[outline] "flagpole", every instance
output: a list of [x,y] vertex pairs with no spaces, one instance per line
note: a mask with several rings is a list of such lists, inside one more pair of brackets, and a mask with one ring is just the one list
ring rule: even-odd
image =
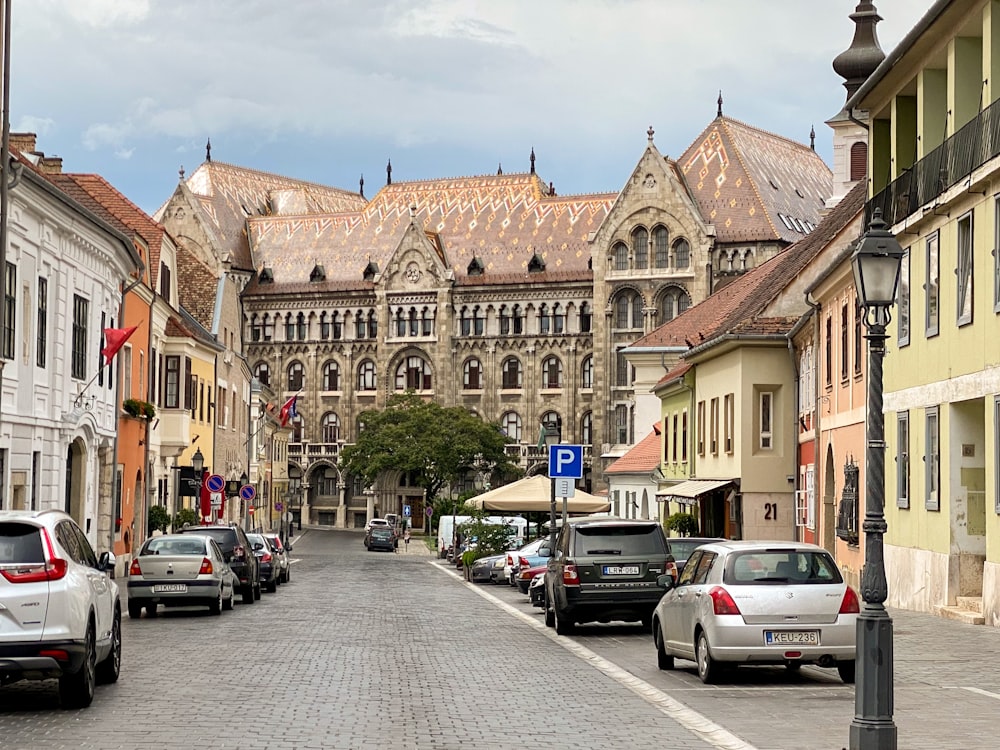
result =
[[78,406],[83,396],[87,390],[93,383],[101,373],[103,371],[104,365],[102,365],[97,371],[93,377],[86,383],[80,392],[74,400],[74,406]]

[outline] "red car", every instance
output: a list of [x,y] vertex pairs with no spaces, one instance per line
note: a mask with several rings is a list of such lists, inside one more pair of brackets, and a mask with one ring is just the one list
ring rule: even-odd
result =
[[519,569],[516,580],[518,588],[521,593],[526,595],[529,593],[529,589],[531,582],[537,574],[544,574],[546,570],[546,564],[542,564],[531,567],[526,567]]

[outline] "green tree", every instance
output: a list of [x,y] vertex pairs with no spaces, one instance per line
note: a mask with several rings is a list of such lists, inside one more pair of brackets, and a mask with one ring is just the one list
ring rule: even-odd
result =
[[463,553],[463,564],[469,565],[476,560],[481,558],[499,554],[507,550],[512,528],[503,524],[491,523],[486,520],[487,512],[481,509],[471,510],[472,519],[461,525],[459,531],[465,539],[475,539],[475,547]]
[[147,535],[151,535],[155,530],[165,531],[171,519],[169,514],[164,506],[154,505],[149,508],[148,519],[148,524]]
[[664,526],[667,531],[676,531],[680,536],[687,537],[697,534],[699,530],[699,522],[697,517],[692,514],[679,512],[671,515],[664,522]]
[[198,517],[195,511],[189,508],[181,508],[174,516],[172,522],[172,528],[176,530],[182,527],[186,523],[190,525],[197,525],[198,521]]
[[359,420],[363,426],[354,444],[345,447],[340,458],[341,469],[346,474],[359,477],[370,486],[381,473],[388,471],[416,472],[418,483],[425,489],[427,498],[435,498],[442,488],[460,479],[472,470],[482,472],[488,477],[519,476],[520,470],[505,454],[505,446],[509,441],[496,423],[484,422],[461,407],[444,407],[421,398],[412,392],[392,395],[383,411],[364,411]]

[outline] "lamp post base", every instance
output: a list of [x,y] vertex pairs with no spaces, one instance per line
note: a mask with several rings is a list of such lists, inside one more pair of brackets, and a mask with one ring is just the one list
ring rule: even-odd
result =
[[891,618],[882,605],[864,605],[857,619],[856,707],[855,717],[850,726],[850,750],[897,750],[897,729],[893,721],[893,627]]

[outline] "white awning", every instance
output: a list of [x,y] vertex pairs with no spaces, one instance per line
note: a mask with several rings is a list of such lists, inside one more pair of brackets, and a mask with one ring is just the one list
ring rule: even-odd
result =
[[702,495],[730,484],[737,480],[731,479],[723,479],[721,480],[688,480],[657,492],[657,499],[662,501],[670,497],[684,498],[691,500],[695,499]]

